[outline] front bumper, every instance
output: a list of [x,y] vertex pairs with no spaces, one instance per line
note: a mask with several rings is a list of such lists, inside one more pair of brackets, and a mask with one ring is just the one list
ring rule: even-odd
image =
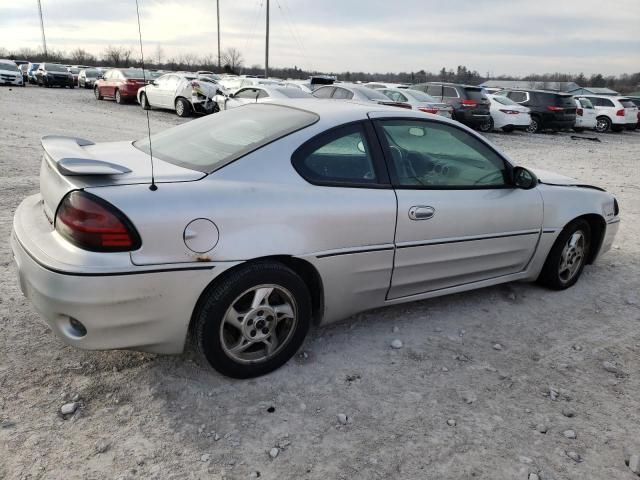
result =
[[[215,277],[237,263],[220,262],[139,267],[132,265],[127,269],[95,269],[72,267],[50,257],[37,243],[48,237],[34,230],[33,212],[38,195],[26,198],[16,211],[11,239],[11,245],[21,290],[52,329],[64,342],[75,347],[92,350],[113,349],[129,349],[159,353],[180,353],[183,349],[192,313],[200,295]],[[81,323],[86,330],[84,334],[75,327],[72,318]]]
[[23,84],[22,76],[11,77],[8,75],[0,75],[0,84],[5,85],[20,86],[24,85]]
[[614,218],[607,223],[604,237],[597,258],[598,258],[611,249],[612,246],[619,228],[620,222],[620,218]]

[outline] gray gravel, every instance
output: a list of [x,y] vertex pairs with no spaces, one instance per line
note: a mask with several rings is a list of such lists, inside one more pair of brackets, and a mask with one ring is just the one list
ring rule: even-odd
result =
[[[0,245],[0,479],[72,479],[132,478],[245,479],[258,472],[263,479],[466,479],[527,478],[531,472],[543,479],[628,479],[633,476],[622,451],[628,446],[637,456],[640,402],[640,311],[637,298],[640,287],[640,132],[597,135],[603,143],[570,140],[568,133],[532,135],[517,133],[488,135],[519,164],[552,170],[607,188],[619,197],[623,219],[614,250],[595,265],[587,267],[580,282],[569,291],[553,292],[528,284],[513,284],[367,312],[344,323],[313,331],[304,345],[305,357],[298,356],[272,375],[248,381],[232,381],[196,365],[188,354],[172,357],[126,352],[86,352],[67,347],[52,335],[21,295],[15,277],[8,241]],[[24,196],[37,192],[40,157],[39,137],[45,134],[77,135],[97,141],[131,140],[146,135],[146,119],[139,106],[95,101],[90,91],[29,88],[0,90],[0,238],[9,238],[13,211]],[[174,113],[150,111],[154,132],[182,122]],[[570,428],[580,433],[575,441],[558,434],[538,435],[531,427],[541,422],[557,433]],[[389,349],[389,332],[395,325],[411,345],[398,350]],[[66,421],[58,410],[77,394],[83,406]],[[274,461],[264,450],[288,438],[291,443]],[[357,419],[348,429],[335,420],[338,411]],[[580,412],[570,420],[561,414],[564,406]],[[466,391],[478,397],[472,404],[461,400]],[[491,348],[498,338],[505,347],[500,353]],[[604,361],[621,370],[615,374],[604,369]],[[97,447],[99,439],[108,439],[108,448]],[[357,381],[344,381],[356,371],[360,377]],[[446,422],[458,418],[455,429]]]

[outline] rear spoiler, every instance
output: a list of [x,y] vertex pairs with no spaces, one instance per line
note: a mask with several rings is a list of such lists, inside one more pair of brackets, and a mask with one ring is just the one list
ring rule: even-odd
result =
[[400,107],[398,108],[412,109],[412,107],[410,104],[402,102],[388,101],[379,101],[378,103],[382,105]]
[[47,155],[54,163],[60,173],[65,176],[106,175],[118,175],[131,172],[131,170],[121,165],[93,158],[82,148],[86,146],[94,145],[94,142],[80,138],[63,136],[49,135],[41,138],[42,147]]

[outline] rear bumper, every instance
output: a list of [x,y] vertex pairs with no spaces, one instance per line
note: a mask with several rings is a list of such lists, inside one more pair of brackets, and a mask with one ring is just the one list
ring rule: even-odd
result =
[[490,120],[490,116],[489,111],[483,112],[485,111],[469,110],[457,109],[455,112],[455,119],[466,125],[474,127],[481,125]]
[[543,128],[548,129],[555,129],[559,130],[570,129],[574,127],[575,123],[575,118],[570,120],[549,120],[543,123]]
[[[11,247],[18,274],[18,280],[22,291],[54,332],[66,343],[75,347],[92,350],[111,349],[131,349],[159,353],[179,353],[183,349],[192,313],[199,297],[209,283],[218,275],[237,263],[182,264],[147,267],[130,266],[126,269],[96,271],[88,268],[63,267],[37,246],[40,236],[31,232],[29,216],[33,210],[29,208],[33,197],[29,197],[17,208],[11,239]],[[73,318],[86,328],[86,334],[74,327]]]

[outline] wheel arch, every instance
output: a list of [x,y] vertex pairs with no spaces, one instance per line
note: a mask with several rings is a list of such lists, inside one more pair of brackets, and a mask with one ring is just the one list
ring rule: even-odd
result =
[[583,219],[589,224],[591,232],[590,237],[591,246],[586,262],[588,264],[592,264],[597,256],[603,243],[606,226],[606,220],[599,214],[590,213],[577,217],[573,220]]
[[313,325],[318,325],[323,317],[324,309],[324,289],[322,279],[314,265],[303,259],[286,255],[273,255],[269,256],[259,257],[240,263],[225,271],[221,274],[213,279],[202,291],[199,296],[193,309],[189,326],[189,331],[191,331],[194,324],[194,320],[206,293],[220,283],[224,282],[233,273],[239,269],[251,264],[270,262],[276,262],[286,266],[300,276],[307,287],[311,298],[312,308],[312,321]]

